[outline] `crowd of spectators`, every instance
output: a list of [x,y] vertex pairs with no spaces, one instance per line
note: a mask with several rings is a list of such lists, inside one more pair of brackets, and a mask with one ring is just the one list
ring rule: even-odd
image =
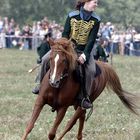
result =
[[[9,19],[7,18],[9,17],[3,17],[5,18],[0,17],[0,48],[9,48],[16,47],[20,49],[21,50],[25,49],[34,50],[37,48],[47,33],[51,33],[52,38],[56,39],[61,37],[62,32],[64,27],[58,24],[54,21],[49,21],[46,16],[40,21],[36,21],[31,25],[27,24],[22,27],[22,28],[17,24],[13,18]],[[106,50],[109,54],[111,52],[114,54],[129,55],[133,55],[140,56],[140,34],[136,32],[135,28],[131,27],[126,30],[118,28],[113,24],[110,22],[106,22],[108,23],[101,23],[101,25],[99,31],[97,42],[101,38],[105,40],[106,42]]]
[[114,25],[110,22],[108,22],[105,24],[102,23],[100,27],[99,36],[105,40],[106,42],[106,50],[108,53],[112,52],[113,54],[130,55],[140,56],[140,33],[137,32],[134,27],[130,27],[126,30],[122,30]]
[[34,50],[38,47],[41,42],[46,34],[49,33],[51,33],[52,38],[56,39],[61,37],[62,29],[63,31],[63,26],[61,26],[54,21],[49,21],[46,16],[40,21],[34,21],[32,25],[28,24],[27,24],[22,27],[19,26],[19,24],[17,24],[13,18],[9,20],[8,17],[4,17],[3,20],[0,16],[0,48],[8,48],[17,47],[21,50],[25,49]]

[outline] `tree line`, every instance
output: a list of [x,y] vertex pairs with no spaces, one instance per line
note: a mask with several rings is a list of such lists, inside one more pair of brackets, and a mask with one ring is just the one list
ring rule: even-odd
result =
[[[73,9],[74,9],[75,1],[77,0],[21,0],[0,0],[0,7],[1,5],[0,12],[0,16],[6,16],[10,18],[14,18],[17,22],[21,24],[30,23],[33,21],[36,21],[41,19],[46,16],[51,20],[56,20],[56,22],[63,24],[65,20],[67,13]],[[127,28],[127,27],[131,25],[137,28],[138,30],[140,27],[140,10],[139,6],[140,4],[140,0],[126,0],[128,1],[120,0],[109,0],[103,1],[105,0],[99,0],[99,5],[97,9],[97,12],[100,16],[103,22],[105,22],[109,21],[113,23],[122,25]]]

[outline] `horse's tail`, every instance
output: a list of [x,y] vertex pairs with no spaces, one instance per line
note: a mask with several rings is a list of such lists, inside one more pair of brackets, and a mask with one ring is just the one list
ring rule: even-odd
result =
[[112,67],[108,65],[104,65],[104,69],[105,67],[104,71],[107,77],[107,88],[113,90],[118,96],[124,105],[134,113],[138,115],[139,115],[138,113],[138,109],[140,109],[140,108],[136,103],[136,99],[139,100],[140,100],[140,96],[139,98],[138,96],[128,92],[124,90],[123,89],[121,85],[120,80],[117,74],[113,69]]

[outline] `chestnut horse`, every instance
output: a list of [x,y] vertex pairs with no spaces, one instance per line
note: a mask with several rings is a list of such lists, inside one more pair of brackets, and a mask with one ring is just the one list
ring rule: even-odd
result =
[[[22,140],[26,140],[27,139],[27,135],[30,133],[33,128],[36,121],[44,105],[47,104],[51,106],[52,107],[56,106],[55,107],[57,114],[52,128],[49,133],[48,138],[50,140],[54,140],[58,127],[62,121],[69,106],[74,105],[75,109],[75,112],[68,123],[67,124],[63,132],[59,137],[58,140],[61,140],[64,136],[74,125],[79,118],[79,127],[77,137],[78,140],[82,140],[82,132],[84,125],[86,110],[83,110],[80,106],[79,107],[77,102],[78,102],[76,98],[79,91],[80,86],[79,84],[75,79],[73,75],[73,72],[76,66],[77,55],[76,54],[73,48],[72,42],[64,38],[62,38],[54,41],[50,41],[51,46],[50,61],[50,69],[44,77],[42,81],[39,94],[37,97],[32,115],[31,119],[28,124],[25,132],[22,138]],[[99,66],[101,70],[101,74],[95,78],[94,82],[92,84],[92,92],[90,95],[90,99],[93,103],[94,102],[96,98],[100,95],[105,88],[106,87],[108,87],[113,90],[120,99],[124,105],[134,113],[136,114],[137,108],[135,104],[132,99],[135,99],[135,96],[123,90],[120,82],[119,78],[116,73],[109,64],[106,64],[102,62],[96,62],[98,66]]]

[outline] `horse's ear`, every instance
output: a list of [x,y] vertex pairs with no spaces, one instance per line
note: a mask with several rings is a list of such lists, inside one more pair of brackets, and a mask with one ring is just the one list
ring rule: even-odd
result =
[[48,41],[50,45],[50,47],[54,45],[55,44],[53,39],[51,38],[49,38]]

